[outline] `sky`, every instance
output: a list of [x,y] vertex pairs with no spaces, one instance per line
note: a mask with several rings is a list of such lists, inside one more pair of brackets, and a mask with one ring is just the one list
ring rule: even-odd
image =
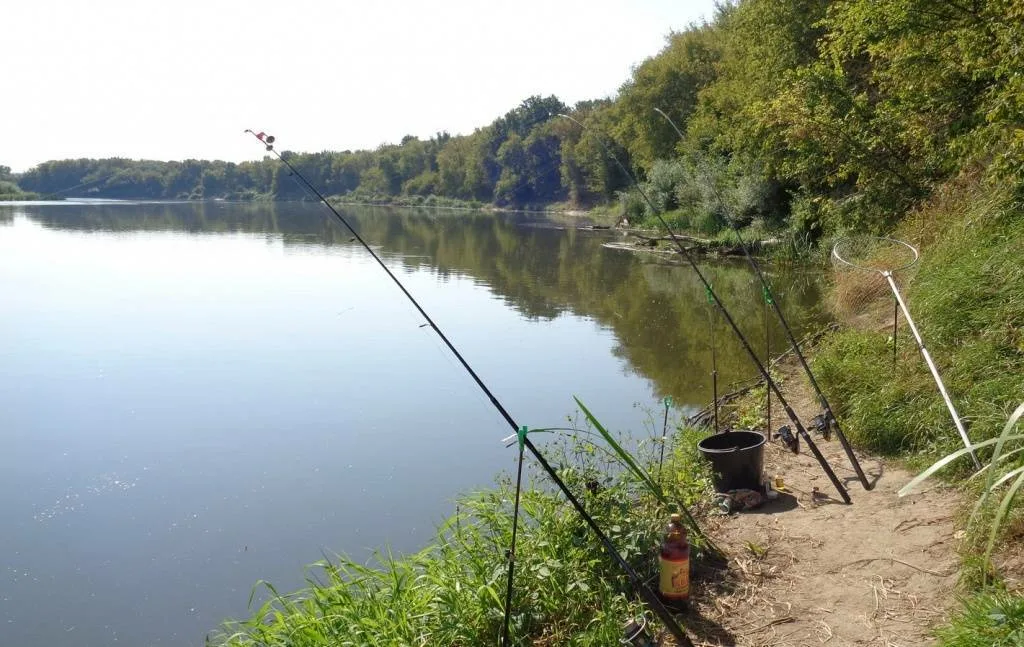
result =
[[425,139],[440,131],[464,135],[495,120],[532,95],[555,95],[566,103],[615,95],[633,67],[663,48],[669,33],[712,17],[715,0],[492,0],[248,0],[33,0],[6,4],[0,50],[3,96],[0,106],[0,163],[20,172],[49,159],[114,156],[163,160],[222,159],[236,162],[263,157],[259,143],[242,133],[246,127],[276,135],[279,151],[363,150],[398,141],[407,133]]

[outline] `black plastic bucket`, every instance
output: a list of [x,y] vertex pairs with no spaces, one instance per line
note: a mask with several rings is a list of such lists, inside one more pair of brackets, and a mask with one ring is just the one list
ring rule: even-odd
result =
[[699,452],[711,463],[713,486],[718,493],[738,489],[760,490],[762,486],[763,456],[766,439],[762,433],[743,430],[734,430],[709,436],[698,443]]

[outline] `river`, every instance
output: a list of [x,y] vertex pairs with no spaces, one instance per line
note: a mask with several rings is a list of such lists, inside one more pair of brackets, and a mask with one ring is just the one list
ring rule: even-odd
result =
[[[514,452],[500,442],[512,431],[369,255],[311,204],[71,202],[0,206],[0,643],[14,646],[197,645],[226,618],[246,616],[250,590],[261,579],[287,591],[303,585],[303,566],[335,552],[366,560],[386,545],[401,553],[424,546],[461,492],[482,488],[513,466]],[[564,425],[576,394],[613,430],[641,436],[660,431],[661,397],[672,396],[678,417],[710,401],[711,327],[714,321],[721,384],[752,376],[755,370],[721,319],[710,319],[705,293],[691,270],[602,247],[617,233],[579,230],[533,215],[359,208],[344,212],[452,340],[519,423],[534,427]],[[760,354],[764,352],[764,304],[752,274],[743,263],[708,263],[707,275]],[[797,334],[822,321],[816,273],[770,268],[769,276]],[[786,342],[773,322],[771,344],[780,350]]]

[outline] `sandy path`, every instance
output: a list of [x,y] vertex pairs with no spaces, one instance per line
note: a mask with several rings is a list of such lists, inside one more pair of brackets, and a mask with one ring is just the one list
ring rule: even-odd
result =
[[[782,476],[790,492],[756,510],[708,521],[710,533],[730,555],[729,573],[709,580],[697,601],[697,616],[689,619],[697,644],[787,647],[865,645],[884,647],[905,647],[934,644],[929,629],[941,622],[952,604],[958,565],[953,517],[959,506],[958,495],[948,487],[932,486],[917,494],[901,499],[895,493],[914,476],[895,465],[858,452],[863,469],[876,484],[872,491],[863,490],[838,441],[814,439],[848,489],[854,504],[844,505],[826,475],[802,442],[800,455],[793,455],[776,442],[765,449],[765,471],[771,476]],[[787,396],[803,422],[818,414],[801,375],[786,380]]]

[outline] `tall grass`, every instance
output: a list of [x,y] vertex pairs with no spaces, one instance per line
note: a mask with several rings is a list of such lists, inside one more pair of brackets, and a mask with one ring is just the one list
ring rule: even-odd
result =
[[937,631],[940,647],[1019,647],[1024,644],[1024,597],[1003,592],[990,592],[974,595],[964,600],[963,608],[952,618],[950,623]]
[[[458,502],[458,512],[439,528],[433,542],[419,553],[398,557],[382,552],[370,566],[339,556],[310,566],[307,589],[283,596],[266,583],[257,587],[271,596],[249,619],[226,624],[209,642],[234,646],[283,645],[299,647],[361,645],[491,645],[499,643],[503,609],[503,588],[511,530],[512,485],[503,477],[494,489],[467,495]],[[527,486],[522,495],[511,628],[515,644],[603,646],[617,644],[624,620],[643,612],[624,574],[608,558],[581,518],[545,480]],[[648,581],[656,575],[655,549],[669,511],[630,470],[612,469],[617,459],[595,434],[582,433],[544,443],[544,451],[571,489],[582,497],[587,509],[629,563]],[[696,463],[694,446],[702,434],[681,431],[675,448],[667,457],[660,487],[667,498],[677,498],[692,507],[707,488],[706,472]]]
[[[974,441],[995,438],[1024,389],[1024,254],[1020,253],[1024,232],[1024,210],[1012,195],[983,196],[968,192],[956,204],[943,204],[941,209],[920,214],[895,236],[931,242],[921,248],[921,263],[913,281],[904,292],[913,316]],[[823,344],[814,362],[815,371],[843,419],[845,430],[859,443],[884,454],[913,456],[921,466],[960,447],[960,440],[909,331],[901,328],[897,362],[893,364],[890,332],[880,325],[878,330],[851,330],[834,335]]]

